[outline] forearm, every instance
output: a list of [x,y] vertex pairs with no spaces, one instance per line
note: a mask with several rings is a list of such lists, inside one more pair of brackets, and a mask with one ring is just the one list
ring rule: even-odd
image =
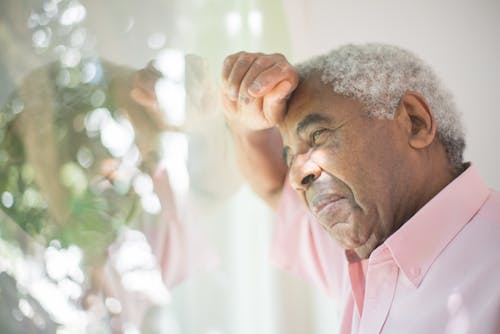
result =
[[222,90],[221,99],[226,120],[234,139],[237,161],[241,171],[255,192],[273,208],[277,208],[287,173],[287,167],[282,158],[282,140],[277,125],[283,120],[286,113],[288,98],[298,85],[298,76],[294,67],[281,54],[266,55],[258,53],[251,53],[241,52],[230,56],[225,59],[222,73]]
[[277,128],[273,128],[256,131],[238,131],[234,126],[230,128],[234,143],[238,165],[241,172],[252,188],[264,201],[274,209],[278,208],[277,207],[286,176],[287,168],[282,158],[282,142],[281,137]]

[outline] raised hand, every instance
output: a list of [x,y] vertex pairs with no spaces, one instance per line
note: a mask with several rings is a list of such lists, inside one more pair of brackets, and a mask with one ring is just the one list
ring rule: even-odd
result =
[[233,131],[257,131],[272,128],[283,119],[286,112],[287,99],[298,85],[298,76],[294,68],[282,54],[269,54],[240,52],[229,56],[225,59],[222,72],[222,103],[227,122]]

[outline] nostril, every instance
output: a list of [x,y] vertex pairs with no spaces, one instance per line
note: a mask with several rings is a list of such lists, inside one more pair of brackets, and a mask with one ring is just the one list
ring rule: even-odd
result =
[[315,176],[312,174],[310,174],[308,175],[302,179],[301,183],[302,185],[306,185],[310,183],[314,180]]

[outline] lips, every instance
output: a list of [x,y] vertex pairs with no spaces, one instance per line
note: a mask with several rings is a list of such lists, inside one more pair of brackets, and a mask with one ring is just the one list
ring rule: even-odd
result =
[[340,196],[335,194],[322,194],[324,195],[319,195],[314,197],[309,203],[310,203],[310,208],[314,215],[318,215],[321,211],[323,209],[327,206],[336,202],[344,198]]

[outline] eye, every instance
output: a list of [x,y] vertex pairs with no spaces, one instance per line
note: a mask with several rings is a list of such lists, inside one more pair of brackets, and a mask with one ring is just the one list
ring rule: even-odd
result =
[[327,129],[320,129],[313,131],[311,134],[311,142],[313,146],[315,146],[321,144],[321,140],[324,136]]

